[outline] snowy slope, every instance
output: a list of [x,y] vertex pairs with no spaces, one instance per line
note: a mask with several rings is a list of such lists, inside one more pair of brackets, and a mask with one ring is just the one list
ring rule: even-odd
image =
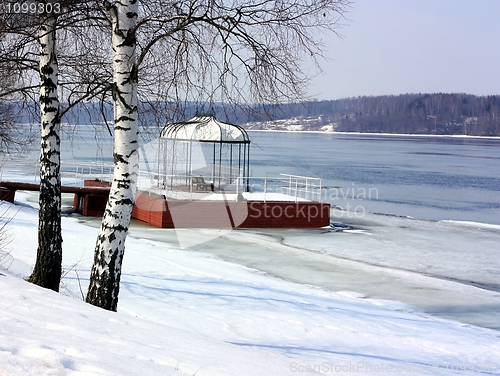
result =
[[282,375],[309,374],[314,371],[332,374],[389,372],[393,374],[455,374],[460,367],[474,367],[474,373],[497,374],[500,360],[500,335],[497,331],[431,317],[401,303],[368,299],[351,292],[330,292],[273,278],[254,270],[223,261],[207,253],[182,250],[170,243],[130,237],[127,241],[118,313],[108,312],[81,302],[80,286],[86,290],[97,229],[80,223],[77,218],[63,218],[64,258],[65,275],[60,295],[27,283],[21,279],[29,274],[35,258],[36,246],[37,209],[28,205],[30,194],[17,194],[18,203],[7,212],[14,216],[9,226],[10,254],[2,253],[0,275],[0,375]]

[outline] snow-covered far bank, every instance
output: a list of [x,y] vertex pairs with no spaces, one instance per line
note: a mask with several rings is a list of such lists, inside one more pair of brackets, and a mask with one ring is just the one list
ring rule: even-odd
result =
[[283,129],[279,128],[273,129],[247,129],[248,132],[260,132],[293,133],[301,133],[324,134],[357,135],[380,136],[395,136],[400,137],[404,136],[415,137],[440,137],[463,138],[492,139],[499,140],[500,136],[484,136],[462,135],[452,135],[430,134],[415,134],[393,133],[381,133],[359,132],[351,132],[335,131],[332,127],[324,126],[323,129],[315,130],[306,130],[294,128],[290,129]]
[[0,375],[134,375],[138,374],[193,375],[291,375],[316,373],[335,374],[388,372],[394,374],[451,375],[467,366],[476,373],[494,374],[499,372],[500,348],[499,332],[430,316],[399,302],[363,298],[362,294],[346,291],[332,292],[271,277],[254,269],[226,262],[200,248],[198,252],[181,250],[172,242],[130,237],[127,241],[118,313],[111,313],[86,304],[81,301],[87,287],[97,229],[80,223],[78,217],[63,217],[64,276],[60,295],[30,284],[21,279],[29,274],[34,263],[36,250],[37,210],[30,205],[30,194],[18,192],[17,204],[11,206],[7,214],[13,214],[8,233],[12,242],[1,253],[0,268]]

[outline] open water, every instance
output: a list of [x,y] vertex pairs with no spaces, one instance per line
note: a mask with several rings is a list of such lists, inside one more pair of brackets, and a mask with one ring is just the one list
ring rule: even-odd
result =
[[[276,174],[283,173],[323,178],[323,200],[345,209],[412,217],[421,219],[473,221],[483,223],[500,224],[500,138],[444,137],[420,136],[341,134],[291,132],[250,132],[252,143],[250,161],[251,176],[265,176],[270,173]],[[62,162],[73,162],[99,165],[103,162],[112,163],[112,141],[106,129],[78,126],[65,129],[62,143],[63,147]]]
[[290,173],[300,175],[322,177],[324,186],[323,199],[335,205],[376,213],[382,213],[426,219],[445,219],[500,224],[500,139],[379,135],[253,132],[251,136],[254,143],[252,164],[254,174],[268,171]]

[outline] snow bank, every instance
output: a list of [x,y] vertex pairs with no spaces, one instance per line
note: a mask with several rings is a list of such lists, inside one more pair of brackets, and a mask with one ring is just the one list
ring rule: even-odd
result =
[[51,375],[135,375],[139,374],[204,375],[289,375],[319,372],[330,374],[389,372],[393,374],[454,374],[457,367],[473,365],[475,372],[497,373],[500,350],[499,332],[425,315],[401,303],[370,299],[354,292],[331,292],[274,278],[252,269],[227,262],[207,253],[181,250],[172,243],[131,237],[127,240],[118,313],[108,312],[81,302],[80,286],[86,290],[97,229],[80,223],[78,218],[63,218],[64,276],[61,295],[27,283],[21,279],[28,275],[35,260],[37,211],[28,205],[29,194],[17,196],[24,206],[15,205],[8,211],[15,215],[10,224],[10,255],[3,254],[0,272],[0,353],[1,375]]

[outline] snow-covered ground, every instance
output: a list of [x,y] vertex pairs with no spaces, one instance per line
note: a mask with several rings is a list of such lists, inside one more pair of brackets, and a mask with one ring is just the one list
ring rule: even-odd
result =
[[[273,277],[261,271],[226,261],[198,246],[198,251],[181,249],[172,241],[162,241],[143,236],[149,232],[136,227],[127,241],[118,312],[108,312],[81,302],[88,283],[97,229],[82,223],[78,216],[63,217],[64,276],[60,295],[27,283],[22,279],[30,274],[36,255],[37,223],[36,194],[17,192],[15,205],[10,206],[3,218],[13,217],[8,226],[9,245],[2,250],[0,262],[0,375],[271,375],[377,373],[433,375],[464,373],[500,374],[500,335],[498,331],[431,316],[408,305],[394,301],[367,298],[362,294],[346,290],[334,292]],[[248,232],[233,232],[231,236],[253,242],[254,249],[270,247],[262,243],[270,236]],[[291,246],[300,248],[303,237],[290,235],[284,242],[274,242],[279,247]],[[361,234],[353,256],[363,260],[369,250],[363,247],[363,238],[370,234]],[[393,265],[380,254],[374,261],[403,269],[404,265]],[[164,240],[176,234],[171,230],[162,230]],[[317,253],[326,252],[320,242],[315,245]],[[417,255],[409,253],[408,265],[413,264]],[[417,229],[411,241],[417,241],[421,234]],[[499,299],[498,294],[489,290],[492,299]],[[2,203],[0,211],[4,212],[9,204]],[[389,247],[389,254],[397,251]]]

